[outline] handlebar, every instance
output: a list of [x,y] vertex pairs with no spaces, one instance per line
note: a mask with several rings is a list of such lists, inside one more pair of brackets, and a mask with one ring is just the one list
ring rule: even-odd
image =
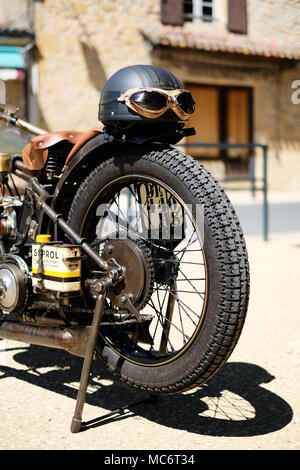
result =
[[15,116],[15,113],[12,113],[3,109],[4,108],[0,108],[0,118],[8,123],[28,132],[32,134],[39,135],[46,134],[49,132],[36,126],[31,124],[30,123]]

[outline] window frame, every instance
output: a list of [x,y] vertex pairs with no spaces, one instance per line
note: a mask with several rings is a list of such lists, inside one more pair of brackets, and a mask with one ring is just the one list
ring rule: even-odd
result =
[[[192,13],[190,17],[184,10],[184,22],[191,22],[196,24],[207,23],[211,23],[217,20],[216,15],[217,7],[216,0],[212,0],[209,2],[206,0],[190,0],[192,7]],[[212,8],[212,16],[203,15],[203,7],[208,7]],[[184,7],[185,9],[185,0],[183,0]]]

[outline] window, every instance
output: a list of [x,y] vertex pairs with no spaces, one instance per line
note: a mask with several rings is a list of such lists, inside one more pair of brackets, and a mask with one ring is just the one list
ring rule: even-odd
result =
[[[191,91],[196,102],[196,109],[189,121],[189,127],[194,127],[197,135],[186,138],[187,143],[191,144],[199,142],[208,143],[226,142],[231,143],[246,143],[252,140],[252,89],[247,87],[235,87],[221,86],[199,85],[185,83],[185,87]],[[213,158],[223,160],[225,164],[227,175],[236,173],[240,174],[248,172],[248,163],[249,149],[232,148],[224,150],[219,150],[218,148],[194,147],[188,147],[187,152],[197,158],[204,160]]]
[[215,5],[213,0],[184,0],[184,13],[185,21],[191,21],[197,23],[205,21],[210,22],[214,20],[214,9]]
[[247,34],[247,0],[228,0],[227,4],[228,9],[225,8],[225,0],[220,1],[214,0],[161,0],[161,20],[162,24],[166,25],[183,26],[185,22],[201,23],[206,22],[212,22],[217,20],[225,24],[225,11],[228,11],[228,20],[227,27],[230,32],[240,34]]

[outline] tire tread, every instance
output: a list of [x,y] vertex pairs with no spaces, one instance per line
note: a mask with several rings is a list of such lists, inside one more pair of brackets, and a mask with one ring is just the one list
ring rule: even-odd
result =
[[[213,333],[203,357],[194,366],[183,379],[172,385],[158,387],[153,385],[145,386],[121,374],[107,364],[108,369],[129,385],[153,393],[167,394],[185,391],[203,384],[216,374],[228,359],[236,345],[241,333],[244,323],[248,306],[250,285],[249,267],[246,246],[242,230],[234,209],[226,194],[214,178],[201,164],[185,153],[173,148],[166,148],[158,150],[151,150],[141,155],[143,159],[161,166],[168,170],[176,180],[180,178],[193,194],[203,205],[205,209],[205,214],[215,239],[215,247],[220,265],[220,301]],[[114,156],[108,158],[92,171],[82,184],[77,192],[71,207],[68,220],[72,222],[77,219],[76,210],[78,203],[88,199],[89,190],[103,170],[106,165],[114,165]],[[130,152],[128,156],[122,154],[122,158],[130,160]]]

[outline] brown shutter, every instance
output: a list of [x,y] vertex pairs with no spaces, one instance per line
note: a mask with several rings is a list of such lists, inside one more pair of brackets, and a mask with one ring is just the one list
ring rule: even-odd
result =
[[[245,88],[246,89],[229,89],[227,92],[226,123],[227,131],[227,141],[230,143],[245,143],[249,142],[250,136],[250,121],[249,98],[249,89]],[[231,157],[242,156],[249,156],[249,150],[237,148],[237,149],[232,148],[227,150],[227,154]]]
[[184,17],[183,0],[161,0],[161,20],[162,24],[166,24],[170,25],[179,26],[183,25],[184,21]]
[[[194,127],[197,135],[185,138],[188,144],[193,144],[201,142],[208,143],[215,143],[220,140],[219,131],[219,95],[218,88],[194,85],[185,83],[186,89],[190,90],[196,102],[196,106],[195,113],[190,116],[189,123],[189,127]],[[217,157],[219,154],[219,150],[215,148],[186,147],[187,153],[195,157]]]
[[247,32],[247,0],[228,0],[228,30],[235,33],[246,34]]

